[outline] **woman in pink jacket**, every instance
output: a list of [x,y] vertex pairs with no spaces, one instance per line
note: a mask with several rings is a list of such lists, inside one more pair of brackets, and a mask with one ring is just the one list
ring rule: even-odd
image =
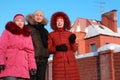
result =
[[5,29],[2,34],[0,40],[0,78],[2,78],[4,80],[22,80],[29,79],[30,75],[29,77],[29,71],[33,74],[35,74],[36,70],[36,66],[34,56],[34,50],[31,37],[30,34],[30,30],[28,26],[25,26],[25,19],[23,15],[21,14],[16,14],[14,17],[13,21],[8,22],[5,27]]

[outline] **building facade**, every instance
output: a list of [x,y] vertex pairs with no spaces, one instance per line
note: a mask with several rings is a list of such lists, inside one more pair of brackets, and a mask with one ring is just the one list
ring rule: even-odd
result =
[[[78,48],[78,49],[76,53],[76,59],[78,63],[80,75],[81,80],[120,80],[120,30],[118,29],[116,17],[117,13],[116,9],[111,11],[107,12],[103,14],[102,15],[102,21],[93,20],[91,19],[81,18],[77,18],[72,27],[70,31],[76,34],[77,38],[76,41]],[[46,80],[52,80],[52,58],[49,60],[48,67],[46,74]]]
[[78,49],[78,55],[81,54],[85,54],[90,52],[94,52],[103,45],[107,44],[112,43],[120,44],[120,31],[118,29],[116,17],[116,10],[112,10],[112,11],[105,13],[102,15],[102,21],[93,20],[89,19],[81,18],[77,18],[75,22],[72,26],[71,30],[70,31],[76,34],[77,38],[76,43],[77,41]]

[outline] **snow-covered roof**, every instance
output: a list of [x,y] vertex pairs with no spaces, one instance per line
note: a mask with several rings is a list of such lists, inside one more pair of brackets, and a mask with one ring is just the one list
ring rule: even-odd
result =
[[[115,32],[113,31],[109,28],[108,27],[101,24],[100,21],[88,19],[86,19],[86,23],[87,22],[90,24],[87,26],[83,26],[86,27],[85,30],[86,35],[85,38],[88,38],[102,34],[104,35],[113,36],[120,37],[120,29],[118,28],[117,30],[119,31]],[[70,31],[73,32],[80,32],[81,31],[81,27],[84,27],[80,25],[82,24],[79,23],[77,24],[75,25],[77,26],[72,27]]]
[[77,26],[73,28],[73,26],[70,30],[70,32],[80,32],[81,30],[81,29],[80,25],[77,25]]
[[97,25],[91,24],[93,25],[89,25],[85,30],[86,34],[85,38],[89,38],[94,36],[102,34],[112,36],[120,37],[120,31],[116,32],[118,33],[112,31],[112,30],[105,26],[101,25]]
[[120,45],[118,44],[108,44],[104,45],[99,48],[98,48],[97,52],[99,52],[107,50],[113,50],[115,52],[120,52]]

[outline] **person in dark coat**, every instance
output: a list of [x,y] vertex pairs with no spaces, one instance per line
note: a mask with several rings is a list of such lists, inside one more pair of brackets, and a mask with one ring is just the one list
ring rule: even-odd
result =
[[45,80],[46,68],[48,61],[49,56],[48,47],[48,32],[45,27],[46,24],[47,26],[48,21],[44,16],[44,15],[43,11],[39,10],[36,10],[33,14],[29,14],[26,18],[27,21],[29,26],[30,26],[32,39],[35,51],[35,56],[37,67],[37,74],[35,76],[31,76],[31,80]]
[[75,34],[72,33],[67,30],[69,30],[71,25],[70,26],[70,21],[67,15],[63,12],[57,12],[53,14],[51,18],[51,27],[54,31],[50,33],[49,32],[48,41],[48,48],[50,53],[53,53],[53,80],[80,80],[80,78],[77,62],[75,58],[75,57],[74,53],[77,49],[75,41],[76,37]]

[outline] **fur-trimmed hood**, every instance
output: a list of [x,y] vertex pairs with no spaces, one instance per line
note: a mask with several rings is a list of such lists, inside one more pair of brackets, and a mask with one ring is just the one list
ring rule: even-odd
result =
[[[26,20],[28,23],[28,24],[32,25],[36,25],[37,23],[34,19],[33,17],[35,16],[33,14],[29,14],[26,18]],[[44,16],[42,23],[41,21],[41,23],[45,25],[47,25],[48,21]]]
[[69,18],[67,14],[63,12],[57,12],[53,14],[51,18],[51,24],[50,22],[51,27],[53,30],[57,30],[56,21],[57,17],[61,16],[62,18],[63,16],[64,22],[64,29],[65,29],[69,30],[71,26],[71,23]]
[[29,27],[25,25],[23,28],[24,29],[22,29],[15,24],[15,23],[11,21],[6,24],[5,29],[9,31],[13,34],[20,35],[21,34],[25,36],[29,36],[30,34],[30,28]]

